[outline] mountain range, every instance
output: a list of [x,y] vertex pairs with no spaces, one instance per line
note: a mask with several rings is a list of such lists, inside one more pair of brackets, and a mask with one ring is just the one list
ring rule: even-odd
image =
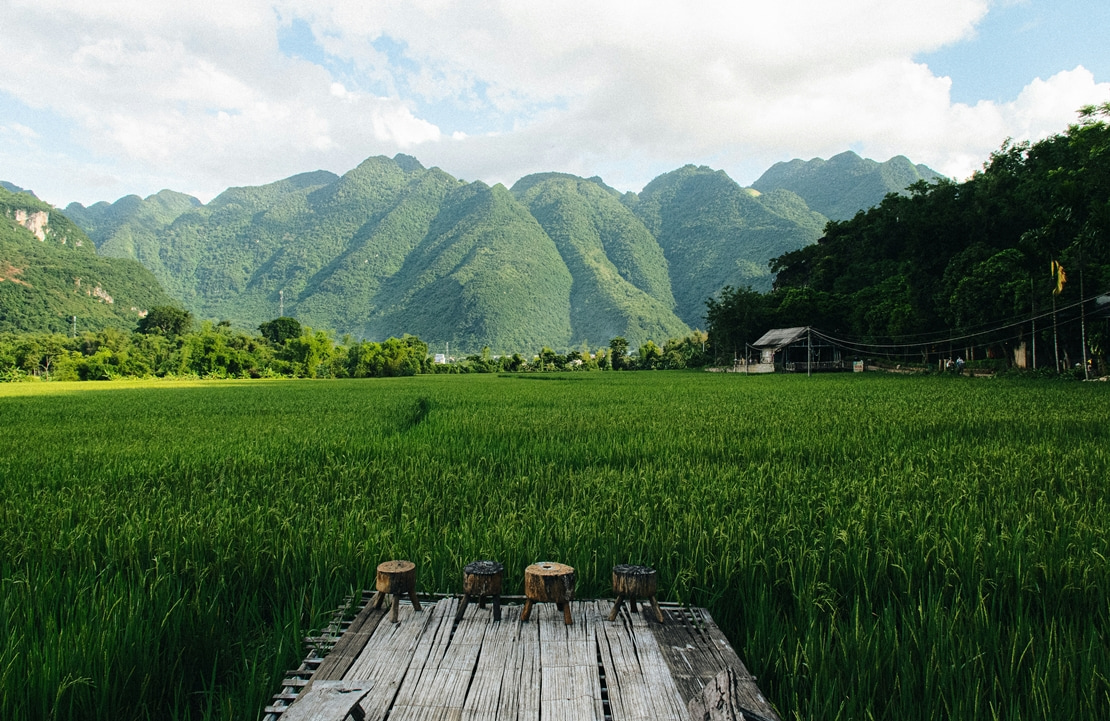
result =
[[0,332],[34,331],[68,333],[75,327],[79,330],[99,329],[108,326],[132,329],[149,308],[176,302],[165,293],[152,273],[134,259],[110,258],[99,255],[89,237],[60,211],[10,183],[4,183],[0,188]]
[[310,326],[374,340],[410,332],[436,346],[449,342],[453,350],[506,352],[602,345],[618,334],[635,344],[681,336],[704,323],[705,301],[727,285],[770,289],[769,259],[815,242],[830,218],[848,216],[917,181],[940,176],[899,156],[881,164],[849,152],[828,160],[794,161],[774,166],[750,188],[743,188],[722,171],[689,165],[656,178],[639,193],[621,193],[597,179],[548,172],[524,177],[510,187],[463,181],[406,155],[370,158],[342,176],[323,171],[301,174],[263,186],[230,188],[205,205],[188,195],[166,190],[146,198],[130,195],[113,203],[69,204],[64,213],[91,237],[101,257],[137,260],[158,279],[167,292],[200,318],[225,319],[249,329],[284,312]]

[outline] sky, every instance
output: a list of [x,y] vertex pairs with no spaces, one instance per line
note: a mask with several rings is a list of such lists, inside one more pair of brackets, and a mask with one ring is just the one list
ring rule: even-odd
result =
[[1082,105],[1110,102],[1110,3],[1105,0],[692,0],[664,2],[656,0],[181,0],[0,0],[0,177],[60,207],[174,189],[208,201],[229,186],[259,185],[320,168],[342,174],[370,156],[406,153],[462,179],[509,184],[531,172],[558,171],[602,178],[617,189],[639,191],[651,178],[690,163],[721,169],[745,186],[776,162],[834,155],[849,149],[880,162],[898,154],[962,181],[1009,138],[1036,140],[1065,130]]

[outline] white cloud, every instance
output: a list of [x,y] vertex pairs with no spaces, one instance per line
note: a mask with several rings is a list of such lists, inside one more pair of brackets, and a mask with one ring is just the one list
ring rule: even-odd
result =
[[[601,175],[618,187],[637,189],[657,174],[689,162],[715,164],[746,183],[776,160],[834,154],[850,147],[880,159],[899,153],[958,177],[975,169],[1006,136],[1035,138],[1064,129],[1080,105],[1110,98],[1110,88],[1080,67],[1032,83],[1010,103],[953,104],[948,81],[911,58],[969,36],[989,9],[989,0],[854,0],[710,1],[682,4],[657,0],[380,0],[292,0],[186,4],[143,1],[7,0],[6,22],[21,29],[0,43],[0,92],[68,124],[70,142],[86,149],[86,156],[65,151],[66,176],[55,180],[43,172],[25,181],[54,194],[51,199],[92,201],[116,177],[120,192],[151,192],[165,186],[209,197],[229,185],[260,183],[322,167],[342,173],[369,155],[405,151],[461,177],[509,183],[529,171],[552,170]],[[295,22],[307,22],[319,46],[290,58],[279,48],[279,36]],[[9,138],[0,155],[5,168],[15,168]],[[48,148],[50,135],[35,141]]]
[[24,143],[29,143],[40,138],[40,135],[32,128],[17,122],[13,122],[0,126],[0,134],[7,137],[15,138]]

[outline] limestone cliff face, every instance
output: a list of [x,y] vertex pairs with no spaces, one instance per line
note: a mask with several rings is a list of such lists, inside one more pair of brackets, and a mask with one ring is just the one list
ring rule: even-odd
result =
[[44,211],[30,211],[22,209],[14,209],[14,221],[26,228],[40,241],[45,241],[49,214]]

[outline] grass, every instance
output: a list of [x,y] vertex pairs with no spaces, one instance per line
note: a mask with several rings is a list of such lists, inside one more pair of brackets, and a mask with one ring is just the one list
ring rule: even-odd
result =
[[376,564],[391,557],[412,559],[423,590],[460,591],[462,565],[484,556],[505,562],[507,588],[522,587],[523,567],[538,559],[558,560],[577,567],[580,597],[608,596],[609,570],[616,563],[648,563],[659,569],[662,596],[708,607],[786,719],[1094,718],[1110,706],[1110,598],[1108,481],[1110,389],[1101,384],[874,376],[758,377],[672,372],[557,376],[574,382],[528,382],[529,376],[439,376],[365,381],[61,384],[0,385],[0,719],[256,718],[284,669],[297,665],[301,640],[350,591],[371,585]]

